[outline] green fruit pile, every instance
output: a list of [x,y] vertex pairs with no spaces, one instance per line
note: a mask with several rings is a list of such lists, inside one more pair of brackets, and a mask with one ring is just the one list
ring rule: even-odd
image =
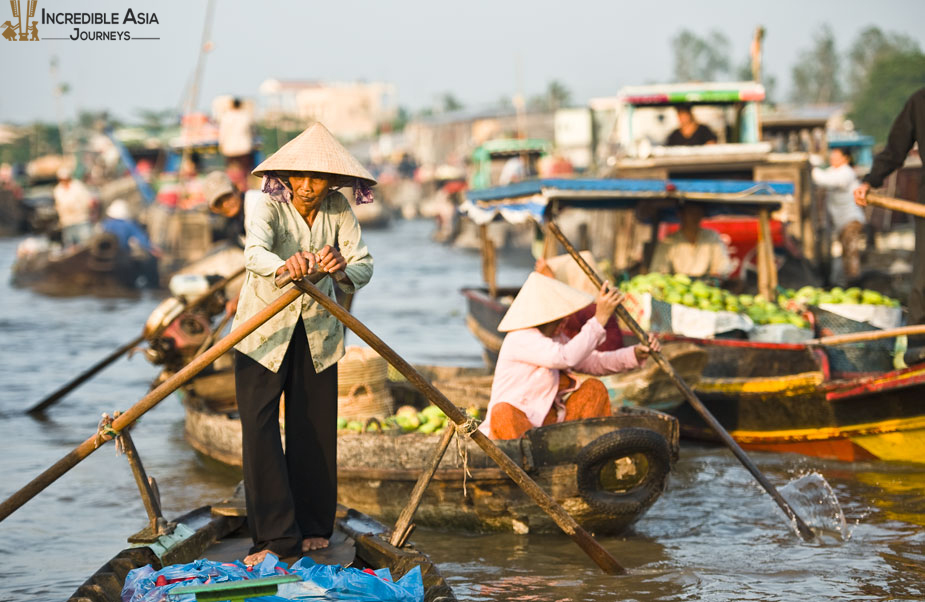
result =
[[725,311],[747,315],[757,324],[791,324],[799,328],[808,328],[809,324],[798,312],[787,309],[758,295],[737,295],[726,290],[680,274],[672,275],[656,273],[635,276],[620,287],[624,292],[640,294],[649,293],[655,299],[671,304],[679,304],[707,311]]
[[[390,431],[396,434],[414,433],[431,434],[443,430],[448,422],[448,418],[438,406],[430,405],[419,412],[415,407],[408,405],[399,408],[394,415],[388,417],[380,423],[382,431]],[[343,418],[338,418],[338,429],[359,433],[377,429],[364,429],[363,423],[356,421],[348,421]],[[466,413],[475,418],[479,418],[479,408],[470,408]]]
[[899,301],[872,290],[853,287],[846,289],[835,287],[830,290],[808,286],[804,286],[798,290],[789,289],[780,295],[777,301],[783,305],[791,306],[795,305],[804,306],[829,304],[881,305],[891,307],[900,307]]

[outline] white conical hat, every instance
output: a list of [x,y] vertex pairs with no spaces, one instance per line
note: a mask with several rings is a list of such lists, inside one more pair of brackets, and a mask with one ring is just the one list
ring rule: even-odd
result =
[[279,171],[291,171],[320,172],[343,176],[348,180],[343,183],[349,186],[353,178],[358,178],[370,185],[375,185],[376,181],[357,159],[337,140],[323,124],[316,122],[265,160],[253,170],[253,176],[263,176],[266,172]]
[[553,278],[532,271],[498,326],[498,331],[503,332],[538,326],[567,316],[587,306],[594,301],[594,297],[571,287]]

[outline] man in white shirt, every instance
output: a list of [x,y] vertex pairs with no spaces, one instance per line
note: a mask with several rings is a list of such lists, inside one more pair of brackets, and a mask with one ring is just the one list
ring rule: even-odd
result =
[[841,148],[833,148],[830,152],[828,168],[814,167],[812,171],[812,178],[815,185],[826,190],[826,210],[834,232],[838,236],[842,249],[842,261],[845,280],[850,280],[860,275],[860,257],[859,244],[866,219],[863,211],[854,201],[854,191],[860,183],[852,166],[850,152]]
[[[234,98],[231,108],[224,112],[219,119],[219,150],[224,157],[229,167],[235,166],[246,176],[253,168],[253,117],[239,98]],[[240,188],[247,188],[241,182],[237,182]]]
[[733,266],[725,244],[716,231],[702,228],[700,224],[704,216],[703,207],[696,203],[684,203],[680,209],[681,226],[678,231],[666,237],[658,243],[650,267],[651,272],[683,274],[693,277],[712,277],[724,279],[731,273]]
[[84,184],[79,180],[73,179],[69,169],[62,167],[58,172],[58,183],[53,191],[53,195],[64,246],[69,246],[81,243],[92,236],[91,210],[94,202],[91,194]]

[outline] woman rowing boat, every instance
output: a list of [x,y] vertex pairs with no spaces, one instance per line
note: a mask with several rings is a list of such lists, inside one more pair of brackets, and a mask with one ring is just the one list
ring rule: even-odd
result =
[[[244,562],[256,565],[270,552],[284,559],[327,546],[333,528],[336,506],[336,464],[337,362],[344,354],[343,327],[328,311],[303,296],[236,345],[235,364],[236,393],[243,434],[243,461],[247,514],[254,545]],[[373,260],[362,238],[360,227],[344,195],[336,190],[342,186],[352,186],[357,202],[371,202],[369,185],[376,184],[370,173],[318,122],[259,165],[252,173],[263,177],[262,196],[246,216],[245,264],[248,271],[236,313],[234,328],[254,315],[280,295],[274,279],[286,271],[296,280],[319,270],[333,275],[317,283],[322,292],[333,297],[335,284],[347,294],[367,284],[373,272]],[[280,395],[285,393],[285,454],[279,432]]]

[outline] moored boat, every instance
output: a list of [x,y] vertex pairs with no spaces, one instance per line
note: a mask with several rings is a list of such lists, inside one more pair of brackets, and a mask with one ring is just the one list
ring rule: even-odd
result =
[[30,287],[40,293],[55,296],[65,296],[91,293],[102,296],[117,296],[130,294],[140,288],[158,286],[157,261],[151,256],[136,257],[121,249],[115,236],[107,233],[97,233],[86,242],[63,249],[53,248],[41,239],[28,239],[21,244],[17,252],[17,260],[12,269],[12,281],[15,286]]
[[[760,349],[743,353],[744,347],[710,346],[723,352],[737,351],[743,370],[732,371],[733,364],[725,364],[726,375],[706,374],[694,389],[707,407],[736,440],[746,449],[788,452],[844,461],[883,460],[925,463],[925,365],[921,364],[900,370],[835,378],[828,377],[823,363],[811,365],[812,351],[806,348],[781,350],[783,357],[804,358],[803,363],[789,363],[789,370],[774,371],[773,363],[762,366],[759,357],[771,358],[774,350]],[[685,405],[674,410],[685,436],[713,440],[713,435],[695,413]],[[710,370],[722,369],[721,365],[709,362]]]
[[[188,563],[201,558],[222,562],[240,561],[246,554],[252,542],[247,530],[242,497],[222,503],[199,508],[178,518],[174,523],[173,532],[147,544],[140,543],[119,552],[78,588],[70,598],[69,602],[121,602],[123,585],[129,571],[149,564],[156,570],[174,564]],[[337,512],[334,534],[329,548],[308,554],[315,562],[373,569],[388,568],[396,580],[415,567],[421,567],[426,602],[453,602],[456,597],[428,556],[410,546],[397,547],[390,545],[385,537],[388,532],[386,527],[362,513],[340,506]]]
[[[495,442],[585,527],[598,534],[619,534],[641,517],[662,493],[679,450],[677,422],[669,416],[649,409],[623,407],[610,417],[568,422],[532,429],[522,439]],[[414,518],[418,525],[481,531],[554,532],[557,526],[477,446],[461,444],[458,454],[452,446],[441,463]],[[414,485],[442,436],[414,433],[398,435],[379,432],[354,433],[341,430],[338,436],[338,501],[385,520],[395,520],[403,508]],[[219,402],[189,395],[183,397],[186,411],[185,436],[193,448],[206,457],[234,467],[241,467],[241,432],[233,401]]]

